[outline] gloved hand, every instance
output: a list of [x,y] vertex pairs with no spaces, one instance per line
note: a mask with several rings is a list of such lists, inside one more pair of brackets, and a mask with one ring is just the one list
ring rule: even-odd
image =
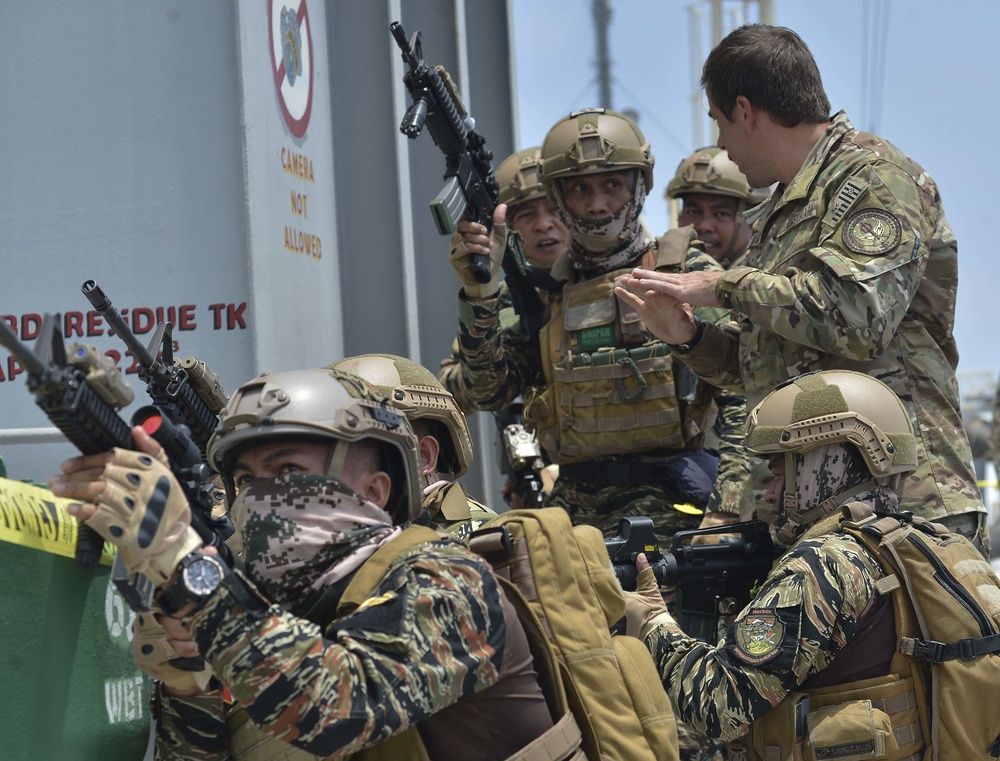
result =
[[[199,694],[207,691],[212,675],[211,667],[198,655],[184,656],[179,653],[177,648],[198,648],[192,639],[189,643],[174,640],[157,621],[152,612],[139,613],[133,621],[131,649],[136,665],[145,673],[175,691],[182,693]],[[198,670],[187,670],[178,666],[189,665],[194,667]]]
[[637,588],[635,592],[625,592],[626,635],[642,639],[651,628],[661,623],[673,622],[673,618],[668,613],[653,571],[644,554],[640,554],[636,560],[637,576]]
[[[462,283],[466,295],[471,298],[491,298],[496,296],[499,290],[499,274],[506,245],[507,229],[505,224],[506,206],[500,203],[493,214],[493,230],[488,234],[484,225],[464,220],[459,222],[451,243],[449,261]],[[469,268],[472,254],[488,254],[491,277],[487,283],[477,282]]]
[[161,448],[157,456],[135,451],[115,448],[98,479],[103,485],[93,502],[97,509],[85,522],[117,547],[126,568],[133,572],[141,572],[157,586],[162,586],[170,579],[182,558],[204,544],[191,525],[191,510],[183,491],[171,472]]

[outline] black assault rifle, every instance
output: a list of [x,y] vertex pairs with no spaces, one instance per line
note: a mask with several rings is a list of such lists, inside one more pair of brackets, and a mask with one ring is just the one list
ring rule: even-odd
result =
[[[0,319],[0,342],[20,364],[27,374],[27,387],[46,416],[83,455],[90,455],[108,451],[115,447],[132,448],[131,429],[116,412],[132,401],[132,392],[115,369],[113,373],[102,372],[103,380],[91,385],[87,376],[102,369],[70,360],[96,356],[88,347],[74,345],[68,355],[59,324],[62,315],[46,313],[33,351],[23,344],[4,321]],[[104,541],[96,531],[80,522],[75,560],[82,567],[94,567],[99,563]]]
[[[431,67],[423,60],[420,32],[416,31],[409,40],[399,22],[391,22],[390,29],[408,68],[402,79],[413,100],[400,125],[400,132],[415,140],[426,124],[434,142],[446,156],[445,187],[430,205],[438,231],[443,235],[453,235],[457,222],[464,216],[491,229],[494,210],[498,203],[499,189],[491,164],[493,153],[485,148],[485,139],[474,130],[475,123],[464,106],[454,82],[442,66]],[[535,288],[558,292],[560,285],[547,272],[531,267],[526,261],[520,247],[519,235],[509,234],[502,265],[515,310],[521,320],[522,335],[527,339],[534,337],[542,323],[544,306]],[[491,278],[489,256],[476,254],[471,257],[470,270],[478,282],[487,283]]]
[[[99,356],[93,347],[73,345],[68,352],[59,326],[60,314],[45,314],[34,352],[20,341],[6,323],[0,320],[0,344],[6,347],[26,371],[28,388],[50,420],[83,455],[98,454],[116,448],[134,449],[131,427],[139,424],[164,447],[174,474],[183,488],[192,508],[191,525],[205,543],[216,547],[229,560],[224,541],[233,531],[227,518],[212,518],[213,491],[209,482],[210,470],[203,462],[201,453],[183,426],[173,426],[156,407],[144,407],[136,412],[130,426],[117,412],[132,401],[132,393],[112,363],[95,360]],[[111,578],[128,604],[136,611],[147,610],[153,589],[148,580],[137,574],[129,575],[117,555]],[[98,565],[104,541],[97,532],[81,522],[76,546],[76,563],[84,568]]]
[[[640,552],[645,553],[660,586],[676,586],[674,609],[679,626],[688,635],[710,643],[716,643],[720,619],[743,609],[752,600],[752,591],[765,577],[784,549],[774,544],[767,524],[756,520],[704,529],[677,532],[673,537],[671,551],[666,554],[660,553],[651,518],[646,517],[629,517],[620,519],[617,536],[604,540],[622,589],[635,590],[636,583],[635,559]],[[736,535],[722,536],[718,544],[691,544],[697,536]]]
[[86,280],[80,288],[93,307],[125,343],[138,365],[139,378],[144,381],[152,403],[161,409],[175,424],[186,426],[192,438],[203,456],[208,441],[218,424],[218,414],[226,404],[228,397],[215,374],[204,363],[190,356],[177,360],[173,357],[172,323],[159,323],[148,348],[141,343],[94,280]]

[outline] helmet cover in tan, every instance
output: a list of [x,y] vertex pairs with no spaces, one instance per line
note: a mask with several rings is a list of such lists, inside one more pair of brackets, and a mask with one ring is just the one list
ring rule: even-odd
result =
[[265,373],[239,387],[220,414],[220,424],[208,443],[206,454],[211,466],[222,475],[230,501],[235,493],[231,469],[237,455],[245,447],[283,439],[313,438],[333,443],[328,474],[339,478],[347,448],[340,444],[372,439],[380,444],[394,486],[387,509],[396,524],[404,523],[419,514],[422,502],[417,440],[409,421],[391,407],[390,401],[364,380],[343,371],[326,369],[310,369],[271,374]]
[[[536,146],[519,151],[507,157],[498,167],[495,174],[500,188],[498,201],[512,207],[525,202],[545,197],[545,190],[540,179],[541,166],[540,157],[541,148]],[[508,208],[508,219],[512,209]]]
[[916,444],[910,419],[899,397],[884,383],[866,374],[845,370],[830,370],[804,374],[788,381],[764,398],[746,417],[744,444],[748,452],[760,456],[791,452],[798,453],[833,443],[849,443],[859,450],[874,477],[882,477],[911,472],[916,469]]
[[763,195],[749,186],[746,178],[724,149],[714,146],[709,146],[698,150],[681,161],[665,192],[667,198],[682,198],[689,194],[704,194],[734,197],[750,205],[755,205],[765,199]]
[[461,477],[471,466],[474,450],[466,418],[452,394],[444,388],[435,375],[425,367],[405,357],[386,354],[368,354],[346,358],[329,366],[356,375],[376,387],[378,391],[388,397],[394,407],[405,414],[410,421],[425,420],[439,422],[446,430],[449,441],[441,441],[441,435],[435,435],[441,446],[439,461],[445,460],[443,472],[454,478]]

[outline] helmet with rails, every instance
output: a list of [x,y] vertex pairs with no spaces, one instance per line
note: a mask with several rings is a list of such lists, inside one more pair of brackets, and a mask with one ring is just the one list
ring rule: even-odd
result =
[[746,178],[724,149],[714,146],[708,146],[698,150],[681,161],[667,187],[665,195],[670,199],[682,198],[689,194],[702,194],[728,196],[736,198],[751,206],[763,201],[766,196],[750,187]]
[[910,418],[899,397],[884,383],[866,374],[845,370],[830,370],[804,374],[788,381],[766,396],[746,417],[744,444],[748,452],[761,457],[784,455],[784,496],[776,506],[775,526],[781,539],[792,541],[809,525],[828,513],[850,496],[876,489],[895,489],[903,475],[917,469],[916,443]]
[[519,151],[507,157],[498,167],[495,174],[500,188],[499,202],[514,207],[521,203],[545,197],[545,190],[540,178],[541,167],[540,156],[541,148],[536,146]]
[[416,437],[406,417],[392,408],[389,400],[364,380],[345,372],[327,369],[311,369],[272,374],[265,373],[239,387],[220,414],[220,424],[207,444],[207,457],[213,468],[221,474],[230,503],[235,497],[232,469],[236,457],[245,447],[282,439],[309,438],[332,443],[328,474],[337,478],[342,468],[348,443],[371,439],[379,445],[384,465],[392,480],[392,490],[387,508],[395,524],[403,524],[419,514],[422,500]]
[[[627,265],[649,247],[641,226],[640,217],[647,193],[652,188],[654,159],[649,144],[636,124],[622,114],[602,108],[592,108],[573,112],[556,123],[546,135],[541,148],[542,167],[541,180],[560,217],[571,233],[571,256],[582,269],[602,272]],[[611,172],[622,173],[627,179],[630,197],[621,208],[592,216],[578,207],[574,210],[567,201],[567,191],[572,189],[574,179],[582,186],[594,175]]]
[[792,452],[805,452],[816,447],[837,442],[848,442],[859,450],[873,476],[880,478],[911,472],[916,469],[916,444],[910,419],[900,399],[887,385],[869,375],[847,370],[829,370],[805,374],[790,380],[765,397],[747,417],[744,442],[748,452],[761,456]]
[[547,133],[541,149],[542,165],[541,181],[551,194],[556,180],[586,173],[639,169],[642,173],[647,191],[652,188],[654,158],[649,144],[637,124],[623,114],[602,108],[591,108],[573,112],[556,123]]
[[330,365],[329,369],[336,369],[354,374],[376,387],[378,391],[388,397],[393,406],[404,413],[416,428],[421,420],[429,425],[430,433],[439,443],[438,471],[454,479],[466,473],[472,465],[473,445],[466,418],[452,394],[443,387],[435,375],[425,367],[405,357],[386,354],[369,354],[346,358]]

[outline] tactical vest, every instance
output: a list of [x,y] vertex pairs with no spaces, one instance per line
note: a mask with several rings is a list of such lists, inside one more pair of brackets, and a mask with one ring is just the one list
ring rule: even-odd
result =
[[[399,535],[384,545],[360,567],[342,596],[338,608],[338,617],[349,614],[370,597],[372,592],[399,558],[415,546],[441,538],[433,529],[411,524]],[[226,720],[229,735],[230,755],[233,761],[316,761],[320,758],[265,733],[252,722],[244,711],[237,709]],[[553,727],[522,750],[510,757],[506,761],[585,761],[581,748],[582,737],[571,713],[567,712]],[[352,761],[431,761],[417,729],[411,726],[399,734],[351,756]],[[540,676],[545,667],[535,664]]]
[[[631,267],[565,286],[561,294],[552,296],[550,319],[538,334],[546,386],[526,393],[524,418],[535,428],[539,442],[556,464],[574,463],[609,456],[666,450],[683,451],[704,448],[704,432],[712,426],[716,408],[710,392],[680,361],[674,359],[665,343],[651,337],[636,310],[620,301],[614,293],[615,279],[631,272]],[[642,267],[681,272],[692,235],[686,229],[668,231],[640,261]],[[571,281],[574,274],[565,255],[553,266],[553,277]]]
[[861,758],[890,761],[954,761],[1000,757],[1000,713],[993,704],[1000,676],[1000,581],[975,547],[963,537],[946,533],[941,526],[906,515],[878,518],[866,504],[845,504],[839,528],[854,538],[877,559],[885,575],[874,586],[878,595],[891,595],[897,642],[887,676],[792,693],[751,727],[752,746],[758,757],[767,761],[832,758],[848,761]]

